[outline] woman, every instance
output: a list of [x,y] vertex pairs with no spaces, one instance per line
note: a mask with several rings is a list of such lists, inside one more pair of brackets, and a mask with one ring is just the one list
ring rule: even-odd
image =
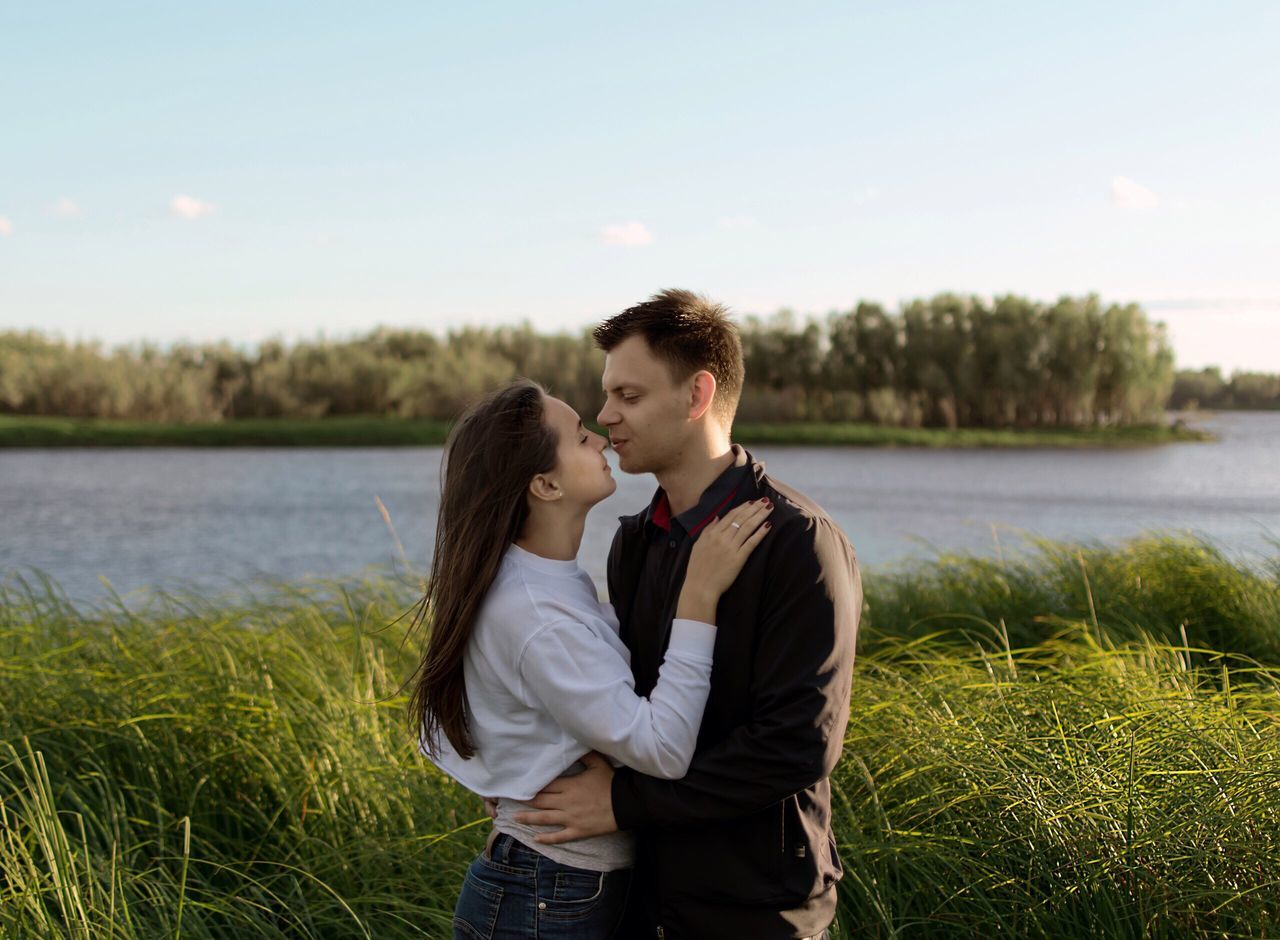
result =
[[768,503],[746,503],[703,528],[692,551],[659,680],[648,698],[637,695],[612,606],[599,602],[592,580],[575,562],[589,509],[617,489],[603,451],[608,441],[585,428],[571,407],[523,379],[502,388],[469,409],[449,434],[432,572],[418,617],[431,617],[431,631],[409,706],[423,753],[474,793],[497,798],[494,828],[485,849],[470,865],[455,911],[456,937],[609,937],[619,925],[626,899],[634,846],[625,832],[554,846],[536,843],[537,831],[512,819],[551,779],[583,769],[578,759],[591,749],[650,775],[671,779],[683,776],[690,762],[709,688],[717,602],[768,529]]

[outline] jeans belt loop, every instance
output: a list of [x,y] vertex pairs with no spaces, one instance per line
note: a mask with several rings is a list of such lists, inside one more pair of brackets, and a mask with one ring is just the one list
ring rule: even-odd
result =
[[493,860],[492,849],[497,839],[500,834],[496,827],[493,827],[488,835],[484,849],[484,855],[488,860]]

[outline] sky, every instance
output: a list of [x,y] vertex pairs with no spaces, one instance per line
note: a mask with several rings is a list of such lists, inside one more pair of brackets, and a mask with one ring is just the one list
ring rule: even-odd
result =
[[117,342],[350,336],[382,324],[433,329],[528,321],[541,330],[578,329],[673,285],[705,292],[744,316],[788,308],[818,317],[867,299],[890,305],[942,291],[1055,299],[1065,293],[1140,304],[1168,326],[1179,366],[1280,371],[1280,3],[1260,2],[915,2],[487,3],[0,3],[0,330],[34,328],[68,338]]

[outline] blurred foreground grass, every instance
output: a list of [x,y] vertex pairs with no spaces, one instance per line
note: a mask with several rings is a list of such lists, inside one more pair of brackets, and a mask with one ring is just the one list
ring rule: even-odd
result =
[[[868,597],[844,758],[834,779],[836,825],[845,867],[837,936],[1272,936],[1280,932],[1280,579],[1280,566],[1241,567],[1200,541],[1152,536],[1113,549],[1047,543],[1015,562],[955,557],[865,576]],[[416,660],[416,639],[402,642],[415,587],[394,579],[276,584],[251,601],[155,594],[146,605],[77,609],[51,583],[11,577],[0,592],[0,937],[445,937],[462,872],[486,832],[479,802],[415,756],[397,689]]]

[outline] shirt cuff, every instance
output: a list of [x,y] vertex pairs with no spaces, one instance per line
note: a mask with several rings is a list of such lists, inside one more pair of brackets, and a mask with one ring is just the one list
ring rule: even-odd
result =
[[675,651],[696,656],[708,660],[712,659],[717,630],[715,625],[700,621],[678,618],[673,621],[672,630],[667,652]]

